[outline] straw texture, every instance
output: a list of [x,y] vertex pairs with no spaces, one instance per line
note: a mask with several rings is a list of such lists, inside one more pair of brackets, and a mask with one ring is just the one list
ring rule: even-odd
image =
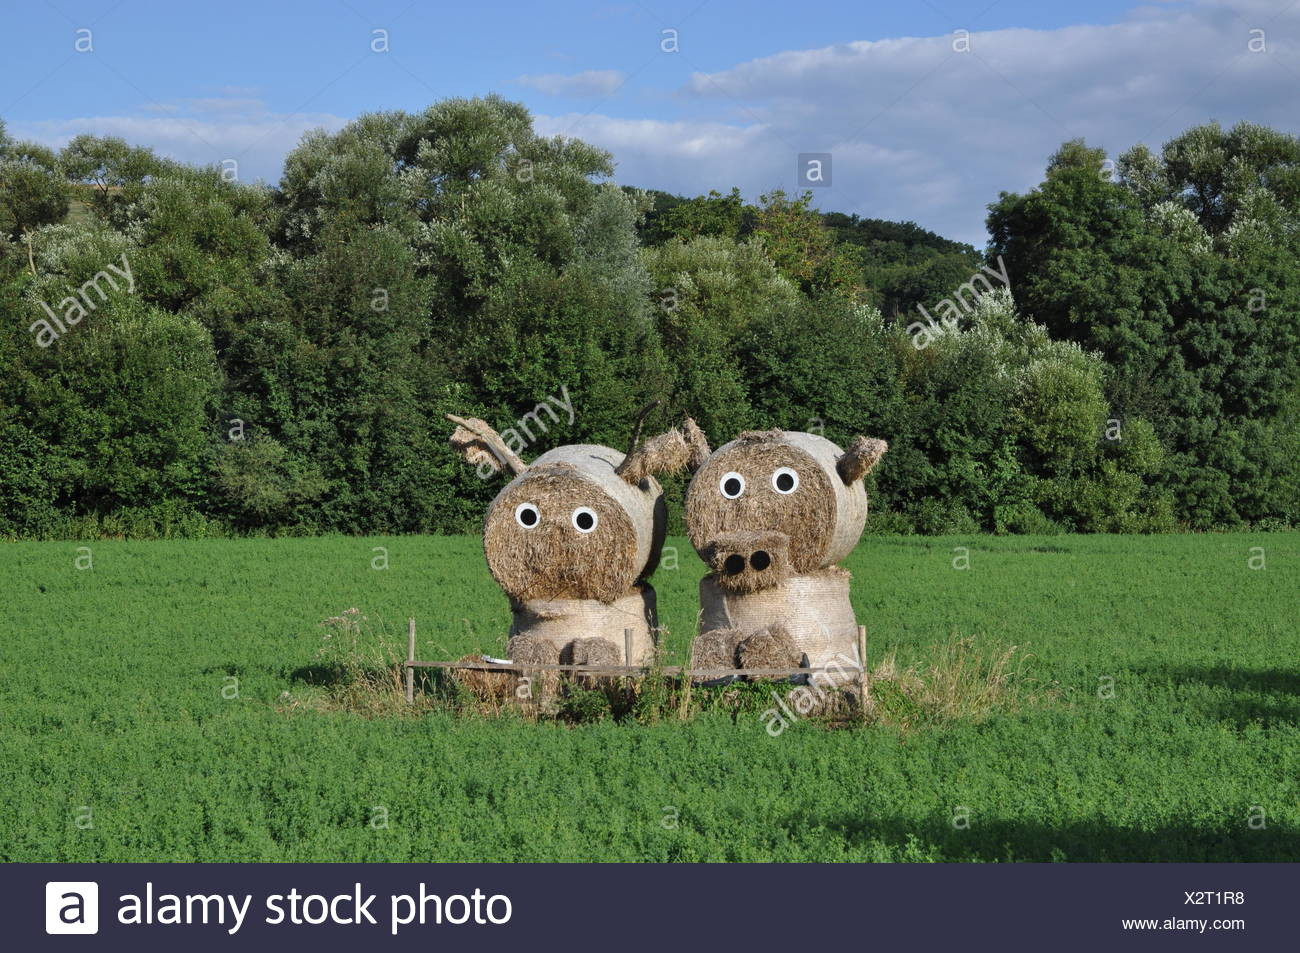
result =
[[[651,573],[658,561],[666,526],[666,512],[659,483],[649,476],[634,487],[616,473],[624,455],[610,448],[592,445],[571,445],[548,451],[501,491],[490,506],[485,520],[484,547],[490,571],[503,590],[515,601],[571,599],[594,599],[609,603],[625,595],[634,584]],[[598,521],[593,531],[583,534],[572,523],[579,508],[591,509]],[[524,503],[536,508],[537,523],[530,527],[521,526],[515,514]]]

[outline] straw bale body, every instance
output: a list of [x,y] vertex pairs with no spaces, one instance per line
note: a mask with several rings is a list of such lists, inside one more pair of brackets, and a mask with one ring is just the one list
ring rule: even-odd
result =
[[849,573],[836,565],[854,549],[866,523],[868,503],[862,479],[886,451],[885,442],[858,437],[847,452],[817,434],[775,430],[745,433],[713,453],[694,475],[687,494],[687,526],[691,541],[711,571],[700,584],[701,638],[712,644],[714,631],[740,632],[736,664],[750,668],[782,666],[757,663],[759,658],[804,658],[810,666],[856,665],[857,626],[849,596]]
[[[484,421],[447,415],[457,426],[450,443],[472,464],[493,463],[496,472],[509,471],[515,475],[490,504],[485,517],[483,541],[488,568],[510,601],[513,617],[509,645],[530,653],[530,662],[558,661],[562,653],[573,654],[575,641],[598,639],[615,648],[616,658],[603,646],[589,646],[580,653],[597,652],[603,664],[648,664],[654,658],[656,618],[655,591],[646,581],[658,563],[667,524],[662,490],[654,474],[679,470],[701,456],[696,429],[672,430],[634,447],[628,455],[608,447],[589,444],[561,446],[545,453],[526,465]],[[626,658],[626,632],[630,632],[631,658]]]
[[[857,623],[850,601],[850,572],[836,566],[815,573],[788,577],[776,585],[740,594],[723,589],[714,577],[708,575],[700,582],[701,624],[702,639],[715,630],[740,633],[744,636],[738,643],[736,665],[741,668],[822,667],[835,664],[856,665]],[[761,634],[770,639],[770,631],[778,625],[785,639],[771,639],[770,645],[761,647],[753,641]],[[780,660],[767,665],[768,658]]]
[[[654,659],[657,622],[656,592],[648,583],[641,583],[620,598],[608,603],[593,599],[532,600],[512,603],[513,620],[511,636],[525,635],[554,646],[558,658],[575,640],[601,638],[614,644],[618,650],[618,664],[649,665]],[[631,633],[632,659],[624,659],[625,633],[629,629]]]

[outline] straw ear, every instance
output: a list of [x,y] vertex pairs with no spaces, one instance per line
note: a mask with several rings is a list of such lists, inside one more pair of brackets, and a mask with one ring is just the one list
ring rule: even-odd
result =
[[692,418],[687,417],[681,427],[682,434],[689,448],[690,453],[687,463],[688,469],[693,473],[703,466],[710,456],[712,452],[705,434]]
[[646,441],[630,453],[616,469],[616,473],[629,484],[636,486],[651,475],[673,472],[683,469],[688,462],[690,451],[680,431],[674,429]]
[[485,465],[494,473],[506,467],[517,477],[529,468],[516,453],[507,446],[499,434],[483,420],[475,418],[464,418],[448,413],[446,419],[458,425],[449,440],[450,445],[457,451],[463,454],[468,463],[477,468]]
[[845,484],[849,485],[862,478],[873,469],[888,449],[888,445],[884,440],[867,438],[863,436],[857,436],[847,451],[837,461],[837,470]]
[[682,427],[673,429],[646,441],[628,454],[616,470],[617,474],[633,486],[639,485],[647,476],[677,472],[685,468],[697,469],[708,456],[707,443],[693,420],[687,418]]

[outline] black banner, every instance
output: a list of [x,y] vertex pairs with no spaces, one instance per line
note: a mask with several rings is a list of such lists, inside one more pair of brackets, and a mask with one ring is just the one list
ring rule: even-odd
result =
[[1295,949],[1298,866],[1281,864],[885,865],[742,865],[150,864],[14,864],[0,867],[5,944],[8,949],[268,950],[306,943],[319,950],[356,950],[358,943],[395,949],[519,950],[523,944],[584,949],[605,945],[622,952],[752,944],[754,949],[870,949],[883,943],[919,951],[957,943],[993,949]]

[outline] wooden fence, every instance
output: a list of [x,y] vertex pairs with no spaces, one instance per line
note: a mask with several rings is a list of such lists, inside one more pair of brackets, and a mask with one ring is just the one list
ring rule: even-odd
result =
[[[405,664],[405,685],[407,701],[413,704],[415,670],[421,668],[435,668],[457,670],[531,673],[549,671],[627,677],[644,677],[655,671],[666,676],[697,678],[722,678],[731,676],[793,677],[833,672],[840,676],[856,673],[863,711],[867,709],[869,682],[867,666],[867,635],[865,626],[858,626],[858,656],[861,663],[855,667],[807,667],[784,669],[755,668],[751,669],[723,668],[701,669],[684,666],[633,666],[523,663],[507,662],[425,661],[416,660],[416,622],[412,617],[408,622],[408,652]],[[632,629],[624,629],[625,657],[632,657]]]

